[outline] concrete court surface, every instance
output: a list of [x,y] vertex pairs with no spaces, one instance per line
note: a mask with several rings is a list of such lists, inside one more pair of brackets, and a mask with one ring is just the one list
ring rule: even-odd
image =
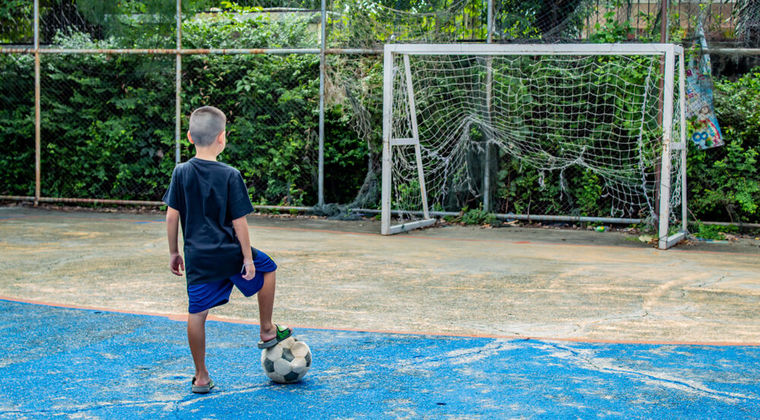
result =
[[[187,306],[183,280],[168,272],[163,217],[159,214],[116,214],[50,211],[18,207],[0,208],[0,312],[5,314],[0,334],[7,345],[0,360],[2,383],[0,417],[120,417],[124,415],[228,418],[225,414],[272,415],[277,397],[317,417],[553,417],[751,417],[759,415],[760,316],[756,310],[759,299],[760,249],[755,241],[684,247],[662,252],[618,233],[516,228],[490,229],[448,227],[383,238],[375,221],[346,222],[308,219],[249,218],[254,245],[268,252],[279,264],[275,320],[294,325],[315,352],[315,365],[303,383],[290,388],[272,385],[257,371],[257,351],[247,358],[257,330],[247,325],[257,320],[256,300],[233,296],[231,303],[213,312],[216,321],[209,326],[209,360],[220,386],[210,399],[201,400],[187,393],[187,376],[192,373],[181,322]],[[243,412],[240,403],[254,403],[262,405]],[[57,381],[67,378],[72,384],[61,388]],[[337,411],[321,405],[332,400]],[[302,411],[286,411],[285,418]]]
[[[661,251],[621,233],[518,228],[491,229],[447,227],[388,237],[379,236],[377,222],[249,217],[253,245],[271,255],[279,265],[275,319],[293,325],[324,328],[494,336],[709,343],[760,343],[760,239],[737,244],[706,245]],[[183,315],[187,312],[184,280],[169,273],[164,221],[161,214],[114,214],[83,212],[60,212],[14,207],[0,208],[0,297],[146,313]],[[257,301],[234,294],[229,304],[212,313],[226,319],[257,320]]]

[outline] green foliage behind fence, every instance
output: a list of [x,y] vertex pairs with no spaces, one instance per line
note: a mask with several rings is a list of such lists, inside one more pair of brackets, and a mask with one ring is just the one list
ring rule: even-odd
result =
[[[173,56],[81,54],[48,55],[42,57],[41,105],[42,109],[42,195],[54,197],[159,200],[163,194],[175,162],[175,60]],[[182,162],[194,154],[185,136],[188,115],[199,105],[213,104],[228,114],[228,147],[219,159],[237,166],[247,181],[254,201],[266,204],[310,205],[316,203],[317,171],[319,56],[312,55],[195,55],[183,57],[182,86]],[[0,159],[1,195],[32,195],[34,191],[34,69],[31,55],[0,55],[0,94],[3,102],[0,111],[0,136],[5,152]],[[325,152],[327,200],[349,202],[356,193],[366,170],[366,146],[350,128],[339,104],[326,110],[326,130],[330,140]],[[233,48],[241,36],[251,38],[243,41],[264,47],[277,47],[281,44],[313,43],[314,34],[307,31],[306,21],[289,22],[285,31],[281,22],[270,25],[257,18],[233,24],[218,19],[208,22],[190,22],[185,25],[185,48],[201,48],[213,41],[218,48]],[[70,48],[116,48],[113,40],[93,42],[80,33],[56,39],[57,45]]]
[[[126,55],[44,55],[42,62],[42,192],[44,196],[158,200],[162,197],[174,164],[174,57]],[[239,167],[249,185],[253,201],[270,204],[311,205],[316,203],[319,61],[317,55],[251,56],[220,56],[198,55],[183,57],[182,161],[192,156],[192,148],[184,138],[189,113],[198,106],[210,103],[227,111],[229,146],[220,159]],[[760,222],[760,172],[757,167],[760,151],[760,68],[737,80],[719,80],[716,84],[716,110],[728,145],[704,151],[690,149],[688,160],[689,207],[693,217],[706,220]],[[5,54],[0,55],[0,184],[1,195],[32,195],[34,191],[34,83],[33,56]],[[374,96],[352,98],[365,106],[372,124],[369,133],[357,133],[356,112],[347,101],[332,101],[326,112],[325,189],[327,202],[349,203],[355,197],[365,177],[369,150],[377,160],[381,128],[378,115],[382,66],[369,58],[365,78],[373,83]],[[235,47],[246,36],[245,44],[266,47],[315,45],[306,21],[275,23],[253,20],[241,23],[196,21],[184,23],[184,47]],[[560,182],[557,174],[546,174],[547,190],[537,191],[540,174],[515,162],[500,167],[495,193],[509,202],[511,212],[528,212],[537,201],[551,202]],[[578,211],[593,215],[601,190],[599,178],[589,171],[575,174],[564,182],[577,198]],[[98,43],[76,34],[57,39],[58,44],[79,47],[109,47],[109,40]]]
[[717,115],[727,144],[720,148],[701,150],[690,148],[688,158],[687,174],[689,185],[689,209],[698,219],[740,222],[760,222],[760,170],[759,166],[760,144],[760,67],[735,81],[724,79],[717,81],[715,85],[715,103]]
[[0,160],[0,194],[27,195],[34,195],[35,158],[34,137],[34,76],[33,57],[28,55],[0,55],[0,113],[0,144],[2,148]]

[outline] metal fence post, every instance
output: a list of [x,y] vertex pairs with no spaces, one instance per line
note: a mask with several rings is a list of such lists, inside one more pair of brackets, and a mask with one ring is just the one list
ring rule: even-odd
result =
[[319,139],[318,162],[318,205],[324,205],[324,117],[325,85],[325,60],[326,38],[326,0],[321,0],[321,22],[320,57],[320,64],[319,68],[320,72],[319,99]]
[[177,27],[176,52],[175,93],[176,93],[175,100],[175,165],[180,164],[181,152],[180,142],[181,120],[181,70],[182,66],[181,57],[181,50],[182,46],[181,41],[181,27],[182,23],[181,4],[181,0],[177,0],[176,23]]
[[34,0],[34,40],[35,62],[34,66],[35,76],[35,167],[35,187],[34,206],[38,206],[41,195],[41,129],[40,125],[41,115],[41,94],[40,90],[41,86],[39,40],[39,0]]
[[[489,130],[484,130],[485,140],[485,159],[483,185],[483,210],[489,213],[491,205],[490,201],[491,189],[491,150],[490,137],[492,90],[493,69],[492,68],[492,57],[486,57],[487,68],[486,79],[486,120],[489,125]],[[493,19],[493,0],[487,0],[487,38],[486,40],[488,44],[492,43]]]
[[[669,0],[662,0],[660,14],[661,19],[660,36],[660,43],[667,43],[668,37],[668,16]],[[654,212],[655,218],[659,218],[661,213],[660,204],[660,182],[662,159],[658,158],[655,169],[655,195],[654,204],[655,210]],[[658,125],[662,127],[663,121],[663,97],[664,81],[660,79],[659,86],[659,100],[658,105],[659,109],[658,114]],[[663,74],[665,67],[665,56],[662,57],[660,65],[660,70]]]

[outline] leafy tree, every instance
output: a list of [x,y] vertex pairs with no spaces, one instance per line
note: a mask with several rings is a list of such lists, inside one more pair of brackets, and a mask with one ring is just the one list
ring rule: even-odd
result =
[[4,0],[0,5],[0,43],[31,43],[33,40],[33,3],[27,0]]

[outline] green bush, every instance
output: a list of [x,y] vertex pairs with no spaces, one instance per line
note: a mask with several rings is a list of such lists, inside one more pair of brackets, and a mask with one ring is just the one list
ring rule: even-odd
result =
[[696,219],[707,220],[739,222],[760,222],[760,210],[757,205],[760,200],[760,172],[758,168],[758,157],[760,150],[760,67],[734,81],[722,79],[715,82],[715,109],[726,142],[725,146],[711,149],[699,150],[690,146],[687,165],[688,189],[688,207]]
[[[45,55],[42,60],[42,192],[45,196],[160,200],[174,165],[174,57],[137,55]],[[227,112],[229,147],[219,158],[241,169],[253,200],[263,204],[315,205],[317,192],[319,56],[315,55],[187,55],[182,59],[182,161],[193,156],[193,149],[184,137],[189,113],[198,106],[212,104]],[[703,151],[691,147],[688,154],[688,204],[693,217],[703,220],[760,222],[760,173],[758,166],[760,147],[760,68],[736,80],[718,79],[715,85],[715,108],[727,145]],[[347,203],[355,198],[369,167],[377,168],[381,149],[382,63],[378,57],[347,58],[331,57],[335,72],[351,72],[347,98],[328,102],[325,115],[325,201]],[[493,173],[494,202],[500,203],[499,212],[562,214],[570,211],[585,216],[609,216],[608,198],[599,175],[591,169],[542,172],[500,152],[492,155],[502,163]],[[34,193],[34,76],[32,55],[0,54],[0,138],[4,151],[0,158],[0,195],[30,195]],[[187,48],[246,48],[313,47],[319,43],[310,19],[290,18],[270,22],[262,16],[239,21],[222,12],[213,18],[187,19],[183,24],[183,46]],[[93,41],[87,36],[75,33],[55,38],[56,46],[83,48],[132,47],[148,41],[128,38]],[[623,41],[631,28],[607,21],[592,38],[597,41]],[[419,196],[419,185],[409,184],[393,200],[412,200]],[[599,102],[600,113],[611,106],[623,113],[639,113],[628,104]],[[475,208],[462,214],[469,221],[482,224],[489,214]],[[472,203],[472,192],[456,191],[457,208]],[[551,118],[558,110],[534,109],[534,118]],[[640,79],[646,75],[628,72],[615,81]],[[593,133],[587,133],[589,144],[600,141]]]
[[469,209],[466,207],[462,209],[461,222],[466,225],[481,225],[488,224],[492,225],[496,224],[498,220],[495,214],[485,211],[481,208],[473,209]]
[[34,58],[29,55],[8,55],[2,54],[0,58],[0,141],[3,151],[0,155],[0,195],[34,195],[35,158],[34,137]]
[[172,79],[173,65],[171,57],[123,55],[114,56],[92,55],[52,55],[44,57],[42,65],[41,130],[42,140],[42,194],[46,196],[108,198],[121,199],[160,199],[168,177],[173,167],[173,112],[174,100]]
[[[175,107],[175,58],[171,55],[44,55],[41,62],[42,86],[42,195],[57,197],[160,200],[166,187],[175,161],[174,123]],[[311,55],[192,55],[183,57],[181,160],[188,160],[194,152],[185,135],[188,115],[199,105],[214,105],[227,112],[229,146],[219,158],[241,169],[254,201],[266,204],[310,205],[317,202],[319,56]],[[0,175],[4,180],[0,194],[27,195],[34,194],[34,76],[32,55],[0,55],[0,137],[6,153],[0,158]],[[251,47],[315,46],[317,36],[304,19],[285,19],[273,23],[261,18],[238,21],[223,13],[219,18],[185,21],[183,45],[187,48],[232,48],[244,44]],[[366,146],[349,126],[349,115],[339,104],[326,108],[325,187],[327,200],[345,202],[355,195],[366,171]],[[57,46],[67,48],[122,48],[124,40],[92,41],[88,36],[76,33],[54,39]]]
[[724,233],[737,233],[740,229],[734,225],[709,225],[697,222],[692,226],[690,227],[690,231],[698,238],[706,240],[721,240],[725,239]]

